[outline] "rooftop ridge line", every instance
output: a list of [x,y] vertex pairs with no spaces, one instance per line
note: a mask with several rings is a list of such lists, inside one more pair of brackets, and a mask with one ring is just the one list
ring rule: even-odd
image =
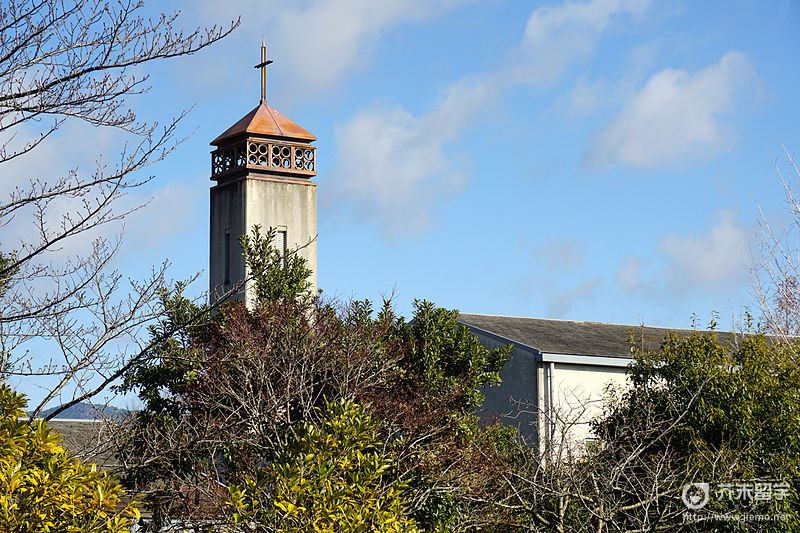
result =
[[620,326],[634,328],[644,328],[657,329],[671,331],[681,331],[705,333],[723,333],[738,334],[743,333],[738,331],[715,329],[717,330],[658,326],[641,324],[637,325],[606,322],[586,321],[563,319],[522,316],[489,314],[483,313],[468,313],[459,311],[459,315],[482,316],[486,317],[519,319],[532,320],[538,320],[567,323],[604,325],[615,326]]

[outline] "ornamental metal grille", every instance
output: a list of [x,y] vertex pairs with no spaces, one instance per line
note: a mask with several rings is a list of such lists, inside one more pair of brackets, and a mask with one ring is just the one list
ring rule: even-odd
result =
[[298,171],[304,175],[315,174],[315,147],[294,145],[283,143],[252,140],[246,142],[219,149],[212,153],[212,175],[216,176],[234,170],[244,168],[261,168],[291,172]]
[[245,146],[241,144],[219,149],[212,153],[212,174],[215,175],[221,174],[231,170],[244,167],[245,163]]

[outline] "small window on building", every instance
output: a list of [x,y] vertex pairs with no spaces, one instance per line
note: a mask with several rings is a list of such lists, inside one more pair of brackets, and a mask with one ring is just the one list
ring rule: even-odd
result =
[[225,233],[224,242],[224,285],[230,285],[231,261],[231,247],[230,230],[226,229]]
[[276,230],[275,244],[275,248],[278,252],[280,254],[282,267],[286,268],[287,241],[287,231],[285,227],[277,227]]
[[598,452],[600,445],[600,439],[592,437],[584,438],[584,446],[587,452]]

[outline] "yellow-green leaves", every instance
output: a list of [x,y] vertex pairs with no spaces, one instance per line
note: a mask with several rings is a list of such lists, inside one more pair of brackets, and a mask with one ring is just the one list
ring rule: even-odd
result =
[[323,409],[318,410],[319,420],[316,424],[305,422],[298,427],[296,435],[289,439],[283,451],[260,480],[248,480],[243,487],[231,486],[228,504],[235,522],[241,524],[258,523],[280,533],[316,532],[321,533],[357,532],[384,533],[414,533],[419,530],[414,522],[405,518],[404,485],[386,477],[391,465],[391,459],[383,450],[376,434],[376,424],[364,409],[350,401],[328,402]]
[[42,532],[75,533],[119,533],[128,531],[132,521],[139,518],[139,511],[131,504],[120,506],[121,487],[106,473],[97,471],[94,465],[87,466],[71,459],[60,443],[60,436],[41,420],[31,426],[19,419],[26,404],[24,396],[13,392],[7,385],[0,385],[0,533],[38,533]]

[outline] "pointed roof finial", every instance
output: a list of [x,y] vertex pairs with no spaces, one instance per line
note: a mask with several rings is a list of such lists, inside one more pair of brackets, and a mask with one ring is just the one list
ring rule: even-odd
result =
[[261,98],[260,102],[263,104],[266,104],[266,66],[274,62],[266,59],[266,48],[263,35],[262,34],[261,55],[261,62],[253,67],[261,69]]

